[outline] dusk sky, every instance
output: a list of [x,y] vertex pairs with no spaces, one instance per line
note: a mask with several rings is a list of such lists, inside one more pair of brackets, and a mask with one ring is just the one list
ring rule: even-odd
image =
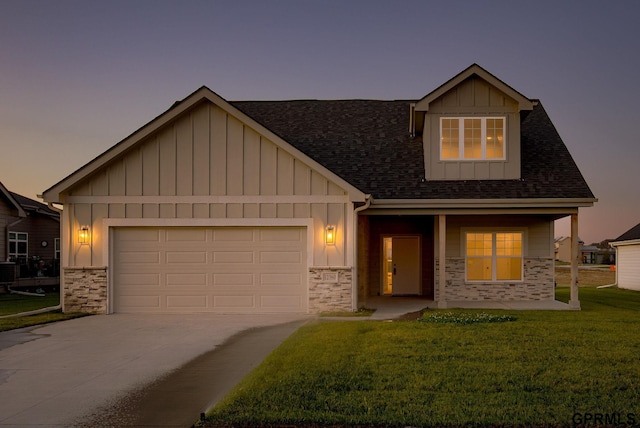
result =
[[[598,200],[594,207],[580,209],[580,236],[587,244],[616,237],[640,222],[640,139],[633,129],[640,123],[638,104],[640,97],[640,2],[634,1],[348,1],[241,1],[97,1],[0,0],[0,180],[9,190],[34,198],[204,84],[227,100],[340,99],[419,99],[475,62],[529,98],[540,99]],[[568,220],[558,223],[555,236],[569,235]]]

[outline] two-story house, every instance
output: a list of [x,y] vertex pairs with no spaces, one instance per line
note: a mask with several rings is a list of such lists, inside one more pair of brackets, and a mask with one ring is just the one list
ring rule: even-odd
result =
[[44,200],[62,204],[64,309],[100,312],[313,312],[361,308],[373,296],[422,296],[444,307],[467,301],[554,301],[554,220],[571,215],[574,277],[570,306],[579,309],[577,289],[577,225],[579,208],[591,206],[596,200],[540,102],[526,97],[479,66],[474,64],[425,96],[414,101],[342,100],[252,101],[228,102],[204,86],[45,192]]
[[[0,282],[9,282],[16,284],[18,279],[36,277],[58,277],[58,261],[60,253],[60,214],[46,205],[34,200],[10,191],[0,182],[0,262],[3,263],[2,276],[10,279],[0,280]],[[57,284],[57,279],[47,282],[47,285]],[[26,285],[31,284],[27,281],[22,281]]]

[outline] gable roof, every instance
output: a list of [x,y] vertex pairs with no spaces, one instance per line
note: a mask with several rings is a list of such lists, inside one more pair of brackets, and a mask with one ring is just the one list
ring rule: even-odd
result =
[[640,223],[625,232],[613,241],[640,240]]
[[26,217],[26,214],[23,208],[20,204],[15,198],[13,193],[11,192],[0,182],[0,197],[4,197],[7,202],[15,208],[18,212],[18,217]]
[[360,190],[308,156],[273,132],[238,109],[204,85],[183,100],[175,103],[166,111],[112,147],[59,182],[43,192],[43,199],[48,202],[62,202],[60,194],[69,189],[101,168],[127,152],[140,143],[147,137],[195,106],[204,101],[211,102],[226,111],[269,139],[275,144],[334,182],[348,192],[354,201],[360,202],[364,201],[365,196]]
[[594,202],[594,196],[541,104],[537,101],[532,102],[534,110],[521,112],[521,180],[476,180],[426,181],[422,138],[410,136],[407,126],[411,101],[343,100],[332,101],[296,100],[291,101],[248,101],[232,102],[233,105],[365,193],[370,194],[376,199],[472,199],[586,199]]
[[26,212],[33,212],[44,215],[49,216],[55,219],[59,220],[60,216],[59,212],[52,209],[47,205],[37,201],[18,194],[13,192],[10,192],[14,198]]
[[467,79],[473,76],[477,76],[518,102],[520,110],[530,110],[534,107],[532,101],[477,64],[475,63],[470,66],[416,102],[415,111],[428,111],[430,103]]

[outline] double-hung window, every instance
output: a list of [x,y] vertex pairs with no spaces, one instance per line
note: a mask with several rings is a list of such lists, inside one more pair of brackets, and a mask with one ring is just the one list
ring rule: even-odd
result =
[[505,117],[441,117],[440,122],[440,160],[506,160],[505,139],[505,127],[506,121]]
[[466,232],[465,237],[465,245],[466,281],[519,281],[523,279],[523,232]]
[[9,258],[12,260],[25,260],[28,256],[28,234],[21,232],[9,232]]

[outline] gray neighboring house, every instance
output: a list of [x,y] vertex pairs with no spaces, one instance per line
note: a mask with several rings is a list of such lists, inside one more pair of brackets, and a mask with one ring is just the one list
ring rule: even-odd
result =
[[616,250],[616,282],[619,288],[635,290],[640,290],[640,223],[621,235],[609,244]]
[[579,310],[577,279],[577,233],[579,208],[592,206],[596,200],[539,100],[528,98],[475,63],[429,93],[414,100],[314,100],[229,102],[204,86],[43,193],[44,201],[64,204],[62,223],[63,310],[101,313],[124,312],[316,312],[328,310],[354,311],[375,296],[412,296],[434,300],[439,307],[455,306],[457,301],[545,301],[554,300],[554,221],[571,215],[573,279],[570,306]]

